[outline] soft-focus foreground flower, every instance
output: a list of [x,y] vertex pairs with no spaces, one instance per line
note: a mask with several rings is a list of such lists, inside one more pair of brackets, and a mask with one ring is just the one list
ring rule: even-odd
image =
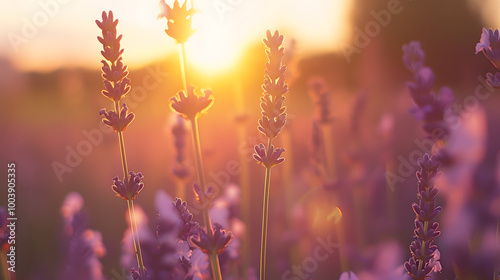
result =
[[192,16],[199,11],[193,8],[187,9],[187,2],[186,0],[182,6],[180,6],[178,0],[173,3],[172,7],[166,4],[165,0],[161,0],[159,4],[161,11],[157,18],[167,18],[167,28],[165,31],[167,35],[173,38],[177,44],[183,44],[194,34],[196,30],[192,28]]
[[116,194],[116,196],[120,197],[126,200],[131,200],[135,199],[136,195],[145,187],[142,181],[144,177],[141,172],[137,173],[130,171],[128,179],[124,182],[118,179],[118,177],[113,178],[113,182],[112,189]]
[[423,66],[423,65],[425,58],[425,54],[422,49],[421,46],[420,42],[416,41],[411,41],[408,45],[404,45],[403,48],[403,63],[406,68],[413,73],[417,73]]
[[413,203],[413,209],[416,215],[415,224],[415,235],[410,247],[412,257],[405,263],[405,267],[409,275],[415,280],[425,280],[435,268],[436,263],[430,259],[438,260],[434,255],[437,249],[435,242],[435,238],[441,234],[437,229],[439,224],[434,220],[441,210],[441,206],[436,206],[436,197],[438,193],[438,189],[433,184],[439,168],[440,164],[432,155],[430,158],[428,154],[424,154],[423,158],[417,160],[421,170],[417,172],[418,186],[417,198],[419,199],[418,203]]
[[201,114],[205,112],[213,105],[214,100],[211,90],[203,90],[193,89],[192,87],[188,89],[187,95],[184,91],[180,91],[177,95],[171,98],[170,103],[171,108],[176,112],[182,115],[185,119],[190,120],[194,120]]

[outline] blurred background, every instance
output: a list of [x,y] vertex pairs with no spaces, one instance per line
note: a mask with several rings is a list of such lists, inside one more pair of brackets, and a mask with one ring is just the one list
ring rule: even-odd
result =
[[[273,169],[271,202],[268,276],[275,280],[308,257],[318,238],[326,239],[331,232],[345,244],[343,251],[320,263],[309,279],[337,279],[343,270],[351,270],[368,279],[402,279],[376,277],[380,271],[397,270],[410,256],[408,247],[412,239],[414,214],[410,204],[416,200],[415,164],[410,175],[391,183],[386,182],[388,172],[396,170],[426,138],[421,126],[407,111],[414,105],[404,84],[413,77],[401,64],[402,46],[413,40],[420,41],[426,54],[426,64],[434,69],[437,86],[447,85],[455,92],[456,104],[466,105],[487,72],[496,71],[483,55],[474,54],[483,27],[500,27],[500,2],[493,0],[444,0],[440,1],[382,0],[267,1],[261,0],[194,0],[194,6],[202,12],[194,16],[193,24],[197,31],[187,44],[188,82],[196,87],[211,88],[215,95],[215,104],[200,120],[201,139],[207,179],[223,189],[229,184],[247,187],[250,216],[246,223],[251,251],[245,253],[248,267],[258,270],[258,264],[264,168],[251,161],[253,145],[263,141],[256,128],[260,114],[259,101],[266,59],[262,42],[267,29],[278,29],[285,37],[288,92],[287,103],[288,121],[286,131],[275,143],[286,148],[285,163]],[[107,253],[101,260],[104,274],[108,279],[119,279],[115,272],[120,270],[121,239],[126,228],[125,203],[110,190],[112,178],[121,173],[117,136],[101,126],[100,108],[111,108],[112,103],[99,92],[104,88],[100,74],[102,45],[95,39],[101,33],[95,23],[103,11],[112,10],[119,20],[118,33],[123,34],[124,62],[129,66],[132,89],[125,101],[137,117],[124,134],[130,170],[144,173],[145,189],[136,200],[151,221],[155,218],[154,197],[160,188],[175,197],[175,182],[172,172],[175,154],[171,130],[176,118],[168,107],[169,99],[182,89],[176,44],[165,33],[166,19],[157,19],[159,11],[158,1],[142,0],[103,1],[59,0],[26,1],[16,2],[0,1],[0,115],[2,178],[7,176],[7,163],[15,161],[17,168],[18,246],[18,279],[54,279],[63,266],[61,203],[69,192],[77,191],[84,197],[89,228],[100,230]],[[455,159],[440,181],[439,203],[445,209],[438,218],[443,234],[438,240],[443,270],[435,279],[455,279],[457,268],[466,264],[464,275],[492,275],[496,252],[487,251],[495,241],[496,220],[500,215],[497,164],[500,97],[494,94],[459,112],[463,124],[450,139],[450,150]],[[317,118],[317,106],[311,96],[313,85],[319,83],[327,93],[331,116],[330,137],[319,157],[333,157],[335,164],[333,179],[328,187],[320,177],[314,163],[318,156],[313,123]],[[186,185],[188,204],[192,202],[192,177]],[[234,162],[247,173],[228,171]],[[6,204],[6,185],[2,185],[1,206]],[[242,267],[242,260],[231,265]]]

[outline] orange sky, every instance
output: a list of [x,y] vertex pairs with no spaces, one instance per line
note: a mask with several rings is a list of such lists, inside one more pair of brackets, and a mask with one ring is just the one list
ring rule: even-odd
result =
[[[102,10],[112,10],[120,21],[118,32],[124,35],[121,45],[125,48],[124,59],[132,68],[149,63],[155,59],[177,50],[173,40],[165,34],[165,20],[156,20],[159,12],[158,0],[36,0],[25,0],[16,2],[2,3],[0,8],[3,12],[1,30],[0,57],[8,57],[20,70],[50,71],[63,66],[79,66],[99,68],[101,59],[99,51],[101,47],[96,38],[100,33],[94,21],[99,18]],[[195,7],[203,12],[194,16],[198,30],[188,43],[187,50],[190,59],[197,67],[207,71],[221,69],[230,64],[250,42],[261,41],[267,29],[280,29],[285,36],[297,39],[298,52],[330,51],[339,49],[339,43],[346,40],[350,0],[298,1],[283,0],[277,1],[255,0],[221,0],[207,1],[195,0]]]

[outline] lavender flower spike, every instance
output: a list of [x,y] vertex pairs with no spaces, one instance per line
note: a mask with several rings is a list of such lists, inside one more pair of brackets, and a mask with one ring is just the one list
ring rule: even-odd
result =
[[410,249],[412,256],[404,265],[409,275],[415,280],[423,280],[429,277],[429,274],[433,271],[436,264],[433,260],[438,258],[434,255],[439,253],[435,244],[435,238],[441,234],[437,229],[439,224],[434,220],[441,210],[441,206],[436,206],[436,197],[438,193],[438,189],[432,185],[437,174],[440,163],[435,157],[424,154],[423,158],[417,160],[421,170],[416,173],[418,181],[418,191],[417,198],[419,199],[418,203],[413,203],[413,209],[416,215],[415,224],[414,239],[410,245]]
[[475,51],[476,49],[476,54],[482,51],[484,54],[491,62],[497,69],[500,69],[500,38],[498,29],[495,30],[483,28],[480,40],[480,42],[476,44]]

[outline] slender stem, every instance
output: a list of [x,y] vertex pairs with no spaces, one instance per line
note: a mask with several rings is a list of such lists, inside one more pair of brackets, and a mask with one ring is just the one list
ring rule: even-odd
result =
[[184,180],[181,179],[177,179],[176,182],[176,196],[183,200],[187,200],[185,188]]
[[[132,199],[127,200],[127,204],[134,244],[134,247],[137,259],[139,271],[141,275],[145,275],[145,268],[143,262],[142,254],[140,246],[139,236],[135,217],[135,211]],[[123,182],[127,184],[129,179],[128,172],[128,168],[126,156],[123,133],[124,132],[120,131],[118,133],[120,152],[124,177]],[[119,100],[114,102],[116,113],[119,114]]]
[[140,274],[145,276],[145,269],[142,256],[137,225],[136,223],[134,206],[133,204],[133,200],[127,200],[127,203],[132,232],[134,244],[134,247],[137,260]]
[[183,89],[186,95],[187,93],[187,74],[186,67],[187,63],[186,52],[184,43],[182,44],[178,44],[178,51],[180,64],[182,83],[183,81]]
[[[268,219],[269,199],[270,187],[271,171],[271,167],[266,167],[265,177],[264,192],[263,204],[262,225],[261,245],[260,264],[260,280],[265,280],[266,262],[267,235]],[[272,139],[269,137],[267,150],[269,155],[272,143]]]
[[[206,192],[206,186],[202,158],[200,141],[197,120],[197,118],[193,118],[195,119],[191,120],[193,140],[193,144],[195,151],[197,176],[200,187],[203,192]],[[202,212],[204,223],[207,229],[207,233],[210,239],[213,239],[213,231],[212,224],[209,212],[210,202],[202,208]],[[209,257],[212,270],[212,275],[214,280],[220,280],[222,279],[218,257],[216,254],[210,254]]]
[[220,269],[220,265],[218,257],[216,254],[211,254],[209,255],[211,267],[213,278],[213,280],[222,280],[222,275]]

